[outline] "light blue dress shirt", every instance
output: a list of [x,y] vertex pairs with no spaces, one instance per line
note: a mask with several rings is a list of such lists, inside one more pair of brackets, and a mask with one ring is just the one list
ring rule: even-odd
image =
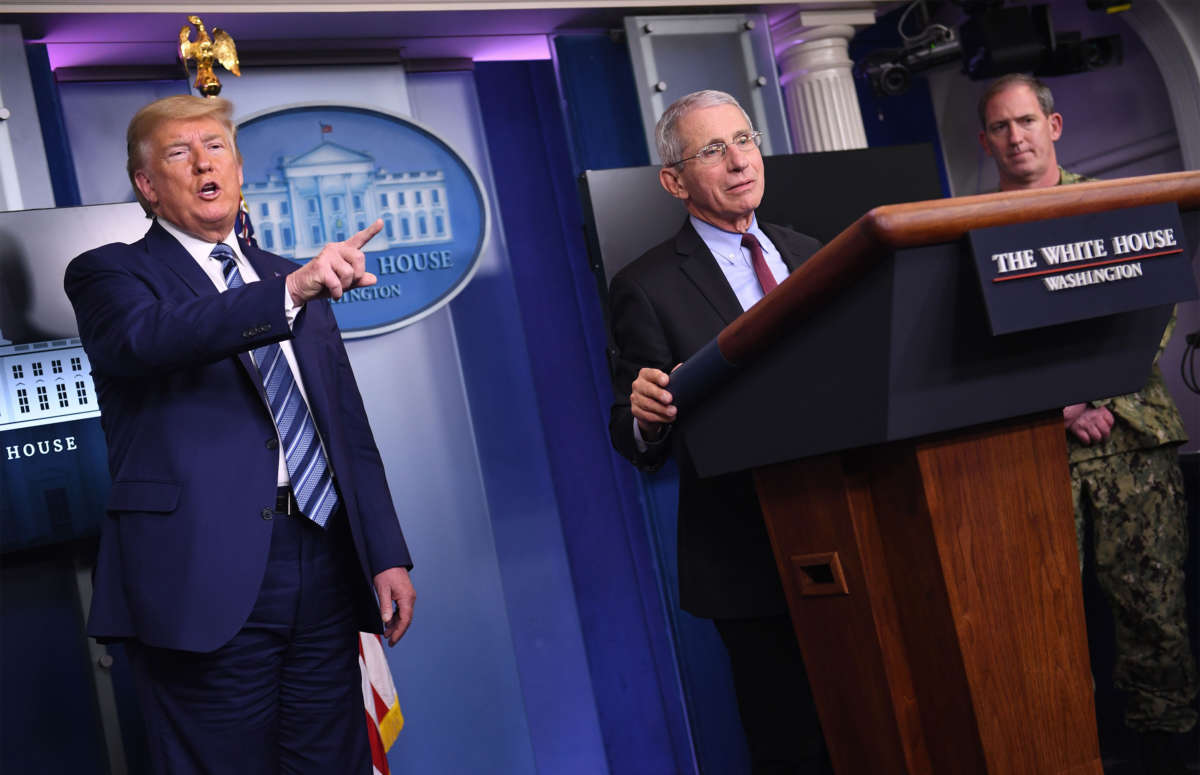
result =
[[[760,300],[764,295],[754,270],[750,251],[741,245],[742,234],[724,231],[691,215],[690,221],[702,240],[709,249],[744,310],[748,309]],[[755,217],[747,231],[757,238],[763,251],[765,260],[777,283],[781,283],[788,275],[788,269],[777,249],[758,225]]]

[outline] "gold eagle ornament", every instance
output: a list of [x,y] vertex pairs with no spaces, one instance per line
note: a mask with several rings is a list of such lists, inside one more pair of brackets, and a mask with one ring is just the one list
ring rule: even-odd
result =
[[213,70],[214,59],[236,76],[240,76],[239,65],[235,45],[231,36],[221,28],[213,27],[211,39],[200,17],[191,14],[187,20],[196,27],[198,35],[196,41],[191,40],[191,27],[187,25],[182,26],[179,34],[180,46],[180,55],[186,69],[188,59],[195,59],[197,70],[197,76],[194,86],[204,97],[214,97],[220,94],[221,85]]

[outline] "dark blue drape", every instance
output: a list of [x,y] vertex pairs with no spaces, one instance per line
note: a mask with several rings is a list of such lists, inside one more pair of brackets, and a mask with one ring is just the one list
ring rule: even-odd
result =
[[81,205],[81,199],[56,82],[49,60],[46,46],[42,44],[26,44],[25,49],[45,150],[56,206],[63,207]]
[[607,408],[611,401],[604,355],[605,337],[599,300],[588,266],[566,132],[551,62],[477,63],[476,79],[508,248],[545,436],[587,653],[590,673],[610,768],[612,773],[689,771],[691,756],[668,629],[657,587],[655,563],[647,541],[634,471],[612,451],[607,435]]

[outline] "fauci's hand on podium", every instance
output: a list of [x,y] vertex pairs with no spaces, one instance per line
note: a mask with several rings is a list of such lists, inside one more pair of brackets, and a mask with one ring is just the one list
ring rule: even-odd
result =
[[649,368],[642,368],[633,384],[630,398],[632,411],[644,439],[650,442],[657,440],[663,431],[663,425],[674,422],[678,409],[672,404],[673,398],[665,388],[669,385],[669,375],[659,369]]
[[1063,414],[1066,430],[1073,435],[1082,443],[1087,445],[1104,440],[1109,436],[1114,422],[1113,414],[1105,407],[1090,407],[1086,402],[1068,406],[1063,409]]
[[293,302],[298,306],[318,297],[328,296],[338,300],[346,290],[373,285],[378,281],[375,275],[365,270],[365,256],[362,249],[383,227],[383,221],[378,219],[370,225],[343,241],[326,244],[319,254],[299,269],[287,276],[286,283]]

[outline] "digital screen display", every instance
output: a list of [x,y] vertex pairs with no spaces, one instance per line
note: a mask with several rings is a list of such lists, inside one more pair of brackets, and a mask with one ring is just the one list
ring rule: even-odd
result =
[[97,535],[110,489],[105,442],[88,359],[79,340],[73,310],[63,290],[63,275],[70,260],[84,251],[113,241],[130,242],[139,239],[149,224],[137,203],[84,207],[0,212],[0,553],[25,549]]

